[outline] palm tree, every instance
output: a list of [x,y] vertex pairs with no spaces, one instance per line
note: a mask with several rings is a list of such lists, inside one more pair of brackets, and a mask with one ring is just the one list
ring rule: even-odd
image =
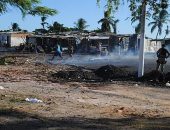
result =
[[117,24],[119,21],[117,18],[115,21],[114,19],[114,23],[113,30],[114,34],[117,34]]
[[65,26],[64,28],[63,24],[61,24],[56,21],[57,22],[55,22],[47,28],[50,30],[48,31],[53,32],[57,32],[55,33],[61,32],[66,30],[64,30]]
[[[138,22],[137,26],[135,28],[135,32],[139,34],[141,30],[140,31],[141,27],[141,20],[140,22],[141,18],[142,10],[144,6],[141,4],[141,0],[128,0],[129,4],[129,6],[128,6],[131,12],[131,14],[132,20],[131,18],[132,23],[134,22]],[[151,0],[144,0],[144,4],[145,2],[148,6],[146,13],[146,18],[151,18],[149,17],[154,16],[158,14],[160,9],[165,10],[167,10],[169,6],[168,2],[170,1],[166,0],[155,0],[154,2]],[[112,11],[116,11],[121,3],[124,3],[124,0],[105,0],[106,2],[105,8],[106,6],[107,8],[107,9]],[[96,0],[99,6],[101,0]],[[105,26],[109,28],[108,25],[105,25]],[[104,21],[103,19],[102,21]]]
[[45,24],[48,25],[48,23],[46,21],[47,17],[43,16],[41,18],[41,24],[44,30],[45,28]]
[[113,19],[113,17],[110,17],[110,12],[109,11],[105,11],[104,14],[104,18],[102,18],[102,19],[98,21],[98,23],[102,23],[101,28],[102,32],[111,32],[111,26],[113,29],[115,34],[117,34],[117,23],[120,21],[118,19],[116,20]]
[[164,24],[167,24],[168,19],[169,15],[167,11],[163,9],[163,10],[160,11],[157,15],[153,16],[153,20],[155,20],[151,22],[147,25],[150,26],[152,25],[151,30],[151,32],[152,34],[157,27],[158,29],[156,36],[156,43],[157,41],[158,35],[161,35],[162,33],[162,29]]
[[12,26],[12,30],[15,31],[20,31],[21,29],[19,27],[18,23],[13,23]]
[[80,31],[82,31],[86,29],[89,25],[85,25],[87,24],[87,21],[85,19],[81,18],[79,19],[78,20],[78,21],[73,24],[77,25],[74,27],[76,28]]
[[31,10],[30,10],[29,14],[36,16],[35,15],[41,16],[41,24],[43,28],[44,29],[45,29],[45,25],[49,25],[48,24],[46,21],[48,17],[49,16],[53,16],[57,14],[58,13],[57,10],[48,8],[49,7],[43,6],[44,7],[40,6],[38,6],[36,7]]
[[40,0],[1,0],[0,3],[0,14],[4,13],[8,11],[8,6],[11,6],[16,7],[20,9],[23,15],[25,15],[27,12],[28,11],[32,9],[34,7],[39,3],[40,3]]

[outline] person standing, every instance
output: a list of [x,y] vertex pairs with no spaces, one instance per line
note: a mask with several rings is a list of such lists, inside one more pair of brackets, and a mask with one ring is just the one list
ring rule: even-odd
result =
[[170,54],[166,48],[165,50],[165,44],[162,44],[162,46],[157,52],[157,57],[158,57],[156,70],[158,71],[160,67],[162,74],[164,71],[164,65],[165,65],[167,61],[166,60],[170,55]]

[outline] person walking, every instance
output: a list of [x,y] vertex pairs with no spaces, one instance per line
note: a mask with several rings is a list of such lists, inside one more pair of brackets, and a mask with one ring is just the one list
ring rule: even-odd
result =
[[61,46],[57,43],[55,47],[55,51],[53,56],[51,60],[52,60],[56,57],[54,56],[58,56],[62,59],[63,59],[62,54],[62,50]]

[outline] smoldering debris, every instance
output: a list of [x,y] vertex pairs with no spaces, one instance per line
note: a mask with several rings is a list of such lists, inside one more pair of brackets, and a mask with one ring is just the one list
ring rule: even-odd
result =
[[168,82],[170,81],[170,72],[168,72],[165,76],[165,81]]
[[122,68],[111,65],[105,65],[107,66],[103,66],[96,70],[95,73],[95,74],[105,80],[114,79],[122,78],[126,78],[130,76],[130,73],[124,69],[122,69]]
[[94,70],[87,69],[79,67],[74,67],[74,70],[64,71],[59,71],[55,73],[51,74],[52,79],[53,83],[55,81],[57,81],[57,79],[61,79],[69,81],[95,81],[93,82],[104,81],[120,79],[123,80],[129,78],[131,76],[129,72],[124,69],[111,65],[105,65],[107,66],[103,66],[98,69]]
[[160,82],[160,83],[163,82],[161,83],[168,82],[170,81],[170,72],[166,73],[164,73],[164,74],[156,70],[152,70],[151,72],[147,73],[142,77],[139,79],[142,81],[147,81]]
[[99,81],[102,79],[98,77],[97,77],[93,71],[92,70],[82,69],[84,68],[80,69],[80,67],[78,67],[78,68],[74,70],[60,71],[57,72],[52,74],[51,77],[52,75],[52,79],[53,83],[55,80],[56,82],[58,78],[61,79],[69,81]]
[[143,74],[145,75],[138,79],[141,81],[152,81],[157,82],[155,81],[162,82],[163,82],[164,78],[164,75],[160,72],[156,70],[153,70],[149,72],[145,74]]
[[117,67],[113,65],[106,65],[94,70],[81,67],[71,66],[72,69],[68,70],[61,70],[51,74],[49,80],[49,81],[56,82],[65,81],[72,82],[70,81],[83,82],[93,82],[118,81],[137,81],[141,82],[150,83],[155,85],[155,83],[163,84],[170,81],[170,72],[166,74],[162,74],[161,72],[154,70],[147,73],[143,76],[144,77],[139,78],[133,73],[127,70],[126,69],[126,68]]

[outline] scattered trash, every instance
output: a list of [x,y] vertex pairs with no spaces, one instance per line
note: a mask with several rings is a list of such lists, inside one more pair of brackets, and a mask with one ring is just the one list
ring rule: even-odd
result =
[[0,86],[0,90],[4,90],[4,87],[2,86]]
[[170,87],[170,83],[168,81],[166,84],[167,87]]
[[123,112],[125,108],[123,107],[117,110],[118,113],[122,113]]
[[25,101],[33,103],[42,103],[44,101],[40,100],[36,99],[38,98],[26,98]]
[[138,84],[133,85],[136,87],[138,87]]

